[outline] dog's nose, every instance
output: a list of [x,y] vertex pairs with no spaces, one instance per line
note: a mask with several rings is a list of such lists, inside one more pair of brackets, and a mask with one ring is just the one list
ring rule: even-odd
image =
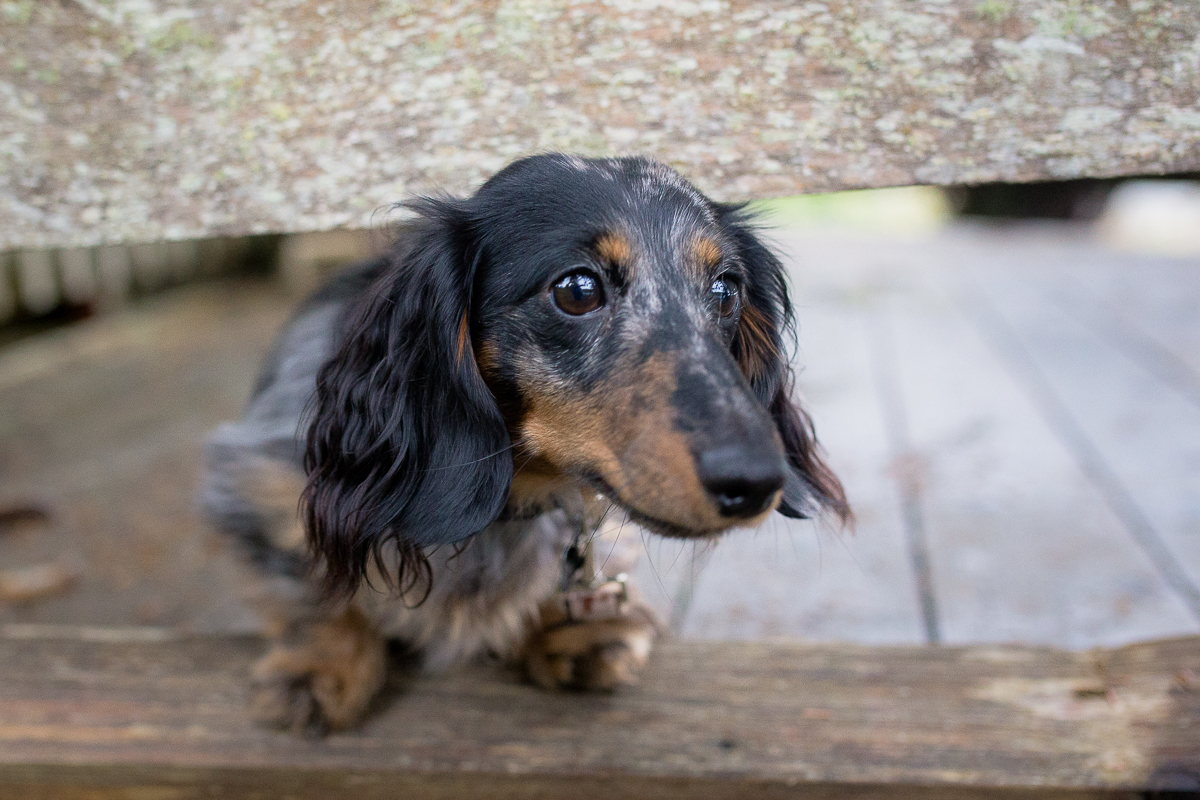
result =
[[738,445],[716,447],[697,456],[698,477],[708,493],[713,497],[722,516],[747,518],[760,514],[784,483],[783,463],[778,454]]

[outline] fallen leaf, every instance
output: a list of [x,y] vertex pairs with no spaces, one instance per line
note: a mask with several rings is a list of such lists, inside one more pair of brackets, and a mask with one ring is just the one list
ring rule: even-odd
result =
[[65,592],[76,582],[80,575],[80,569],[60,561],[53,561],[15,569],[0,570],[0,601],[11,603],[26,603]]

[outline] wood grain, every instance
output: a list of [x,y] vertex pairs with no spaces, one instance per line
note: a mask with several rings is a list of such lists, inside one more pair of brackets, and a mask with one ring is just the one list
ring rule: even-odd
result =
[[959,796],[992,796],[983,790],[1073,790],[1081,793],[1145,789],[1165,776],[1200,769],[1200,637],[1080,653],[1017,647],[943,648],[669,642],[658,651],[642,686],[612,696],[552,695],[524,685],[498,668],[478,667],[447,676],[413,679],[398,670],[383,706],[362,729],[316,742],[256,729],[245,713],[245,678],[259,644],[251,639],[92,640],[7,626],[0,646],[0,787],[37,784],[76,792],[53,796],[129,797],[133,788],[161,787],[167,797],[249,797],[269,786],[275,796],[364,798],[419,789],[426,796],[450,796],[465,789],[487,798],[540,790],[574,798],[606,786],[607,796],[732,797],[757,785],[765,796],[826,795],[835,787],[858,787],[856,796],[884,796],[884,787],[957,787]]
[[666,160],[723,200],[872,186],[1154,173],[1200,169],[1200,68],[1194,52],[1200,25],[1194,2],[1101,0],[895,0],[794,3],[787,0],[701,0],[593,2],[498,0],[474,4],[396,0],[88,0],[54,3],[19,0],[0,6],[0,250],[370,226],[393,204],[418,191],[467,192],[515,157],[554,149],[593,155],[644,153]]
[[203,464],[203,438],[218,423],[236,417],[269,344],[295,302],[262,282],[228,281],[184,288],[129,309],[14,343],[0,350],[0,504],[33,503],[47,513],[43,525],[30,525],[22,535],[0,536],[0,569],[18,569],[68,558],[83,565],[72,591],[20,605],[0,603],[0,622],[59,623],[102,625],[157,624],[202,631],[248,629],[257,624],[239,601],[242,582],[228,543],[213,534],[197,512],[195,496]]

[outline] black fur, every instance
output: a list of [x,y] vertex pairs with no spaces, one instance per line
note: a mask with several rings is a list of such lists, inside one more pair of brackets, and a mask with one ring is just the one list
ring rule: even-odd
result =
[[325,581],[329,589],[354,587],[363,579],[368,561],[374,559],[384,577],[391,574],[383,554],[388,544],[397,547],[403,563],[422,563],[411,555],[427,547],[455,543],[481,530],[498,517],[507,497],[513,469],[509,437],[495,399],[479,374],[468,340],[458,339],[471,298],[478,260],[463,210],[451,201],[430,201],[414,204],[424,221],[408,231],[409,241],[351,310],[336,355],[318,375],[312,424],[308,430],[305,466],[310,478],[303,501],[311,546],[326,565]]
[[[782,264],[760,240],[744,207],[713,204],[672,173],[640,158],[593,162],[586,168],[560,156],[541,156],[516,163],[498,174],[468,200],[426,199],[409,205],[418,215],[394,252],[339,289],[354,292],[332,355],[317,376],[303,461],[309,477],[303,505],[309,540],[329,592],[352,591],[366,577],[371,562],[403,588],[419,581],[427,548],[461,542],[495,521],[504,511],[514,473],[511,431],[529,406],[516,381],[518,354],[536,352],[550,362],[546,378],[589,391],[619,368],[624,316],[567,319],[545,299],[548,282],[574,264],[593,265],[617,300],[624,297],[630,280],[619,264],[598,262],[592,249],[596,237],[632,214],[654,252],[672,253],[671,235],[682,214],[733,247],[723,266],[743,280],[747,310],[735,328],[714,327],[714,349],[733,355],[761,409],[778,429],[787,465],[781,512],[803,518],[827,509],[847,520],[849,512],[840,484],[819,457],[809,418],[789,398],[791,379],[784,338],[795,333]],[[681,347],[695,326],[685,314],[704,302],[705,283],[680,279],[674,266],[657,290],[672,302],[640,345],[643,361],[657,351]],[[501,356],[485,378],[476,359],[480,331]],[[722,366],[699,380],[744,382],[735,369]]]

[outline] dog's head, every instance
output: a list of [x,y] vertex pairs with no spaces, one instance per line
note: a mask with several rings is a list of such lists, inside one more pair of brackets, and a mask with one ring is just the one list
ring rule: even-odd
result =
[[789,398],[790,378],[783,340],[793,321],[781,263],[757,238],[741,208],[712,203],[667,166],[643,159],[588,160],[552,155],[524,159],[503,170],[467,200],[425,200],[412,204],[420,218],[397,248],[387,271],[350,312],[337,354],[320,373],[307,453],[306,514],[314,551],[324,559],[330,588],[352,588],[389,542],[410,562],[427,546],[462,541],[501,516],[535,513],[551,508],[565,488],[582,485],[600,492],[650,530],[673,536],[706,536],[759,522],[776,508],[787,516],[849,515],[841,485],[819,457],[808,417]]

